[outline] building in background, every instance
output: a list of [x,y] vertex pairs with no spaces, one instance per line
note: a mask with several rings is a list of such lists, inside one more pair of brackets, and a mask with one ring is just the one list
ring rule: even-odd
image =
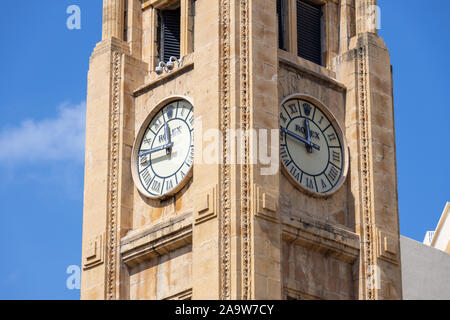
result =
[[447,253],[450,253],[450,213],[449,215],[450,209],[450,202],[447,203],[442,214],[435,231],[428,231],[423,242],[423,243],[432,247],[438,249]]
[[401,247],[402,273],[403,295],[403,299],[436,300],[450,300],[450,294],[450,203],[447,203],[435,231],[428,231],[422,244],[416,241],[402,236],[400,239]]
[[401,236],[400,240],[401,246],[402,272],[403,299],[408,300],[450,300],[450,254],[411,239]]

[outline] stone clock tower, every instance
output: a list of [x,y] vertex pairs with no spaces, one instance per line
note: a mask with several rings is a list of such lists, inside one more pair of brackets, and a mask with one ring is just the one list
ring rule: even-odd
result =
[[103,0],[103,37],[91,55],[88,83],[81,299],[402,299],[398,214],[392,76],[389,52],[376,30],[376,0]]

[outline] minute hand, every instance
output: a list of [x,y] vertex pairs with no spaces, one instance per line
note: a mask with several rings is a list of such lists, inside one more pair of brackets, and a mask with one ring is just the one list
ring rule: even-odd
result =
[[284,128],[281,128],[282,132],[283,132],[288,135],[304,143],[309,146],[311,146],[315,149],[319,151],[320,151],[320,146],[317,145],[298,135]]
[[312,148],[311,133],[308,119],[306,117],[305,122],[305,123],[307,138],[308,143],[307,147],[307,151],[310,153],[312,153]]

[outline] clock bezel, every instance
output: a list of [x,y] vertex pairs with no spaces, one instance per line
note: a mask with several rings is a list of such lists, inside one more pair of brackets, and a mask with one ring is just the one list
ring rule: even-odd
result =
[[344,165],[342,169],[341,177],[332,189],[326,193],[319,193],[311,190],[305,187],[293,178],[280,157],[280,163],[282,168],[282,172],[291,183],[295,187],[300,191],[310,196],[317,198],[327,198],[333,195],[340,190],[347,178],[349,167],[349,155],[348,146],[345,135],[337,119],[325,104],[318,99],[308,94],[296,93],[283,98],[280,104],[280,109],[288,100],[299,99],[307,101],[313,105],[326,115],[331,124],[341,140]]
[[[131,171],[134,184],[140,193],[144,196],[152,200],[165,200],[174,196],[183,189],[192,178],[194,163],[190,168],[188,172],[181,182],[173,189],[171,191],[160,196],[155,196],[151,194],[143,187],[139,177],[137,165],[137,158],[144,134],[147,130],[148,126],[156,115],[167,105],[175,101],[185,100],[191,104],[195,112],[195,107],[193,101],[190,97],[182,95],[173,95],[159,101],[149,113],[141,125],[134,142],[131,157]],[[195,135],[195,128],[194,133]]]

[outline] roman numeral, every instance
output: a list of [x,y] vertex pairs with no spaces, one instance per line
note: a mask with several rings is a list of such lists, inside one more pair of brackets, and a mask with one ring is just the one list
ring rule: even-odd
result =
[[175,107],[171,106],[167,108],[167,115],[168,119],[172,119],[173,117],[173,112],[174,108]]
[[173,189],[173,182],[172,180],[168,180],[166,184],[166,191],[168,191],[172,189]]
[[281,158],[286,167],[291,163],[291,160],[288,154],[286,149],[284,148],[282,148],[281,151]]
[[280,117],[284,124],[287,122],[287,118],[285,117],[284,117],[283,113],[280,113]]
[[159,193],[161,188],[161,183],[159,181],[155,180],[154,180],[151,187],[152,190]]
[[322,115],[318,123],[321,124],[323,123],[321,122],[325,119],[324,118]]
[[293,165],[290,170],[290,172],[294,177],[296,175],[297,171],[295,167]]
[[288,106],[290,110],[291,115],[292,114],[297,112],[297,108],[295,104],[292,104],[288,105]]
[[312,179],[308,178],[306,178],[306,184],[307,188],[308,188],[312,190],[314,190],[314,183]]
[[341,163],[340,162],[341,160],[340,153],[334,150],[333,149],[332,154],[333,161]]
[[140,164],[141,166],[145,166],[149,163],[150,157],[149,155],[145,155],[145,156],[140,157]]
[[334,183],[337,178],[339,173],[339,171],[333,166],[332,165],[327,175],[329,179],[333,181]]
[[149,145],[151,145],[152,139],[150,138],[144,137],[143,141]]
[[331,133],[333,134],[329,134],[328,137],[330,141],[330,142],[336,140],[337,138],[335,134],[336,133]]
[[153,126],[155,130],[156,131],[157,131],[162,123],[160,120],[161,119],[157,119],[156,121],[155,119],[155,122]]
[[148,169],[144,170],[144,171],[141,176],[143,179],[145,183],[145,186],[147,189],[151,181],[151,177],[149,171],[148,173]]
[[323,189],[324,189],[328,186],[327,185],[323,179],[321,179],[321,184]]
[[190,166],[193,164],[194,158],[194,149],[192,148],[191,147],[188,159],[186,162],[187,165]]

